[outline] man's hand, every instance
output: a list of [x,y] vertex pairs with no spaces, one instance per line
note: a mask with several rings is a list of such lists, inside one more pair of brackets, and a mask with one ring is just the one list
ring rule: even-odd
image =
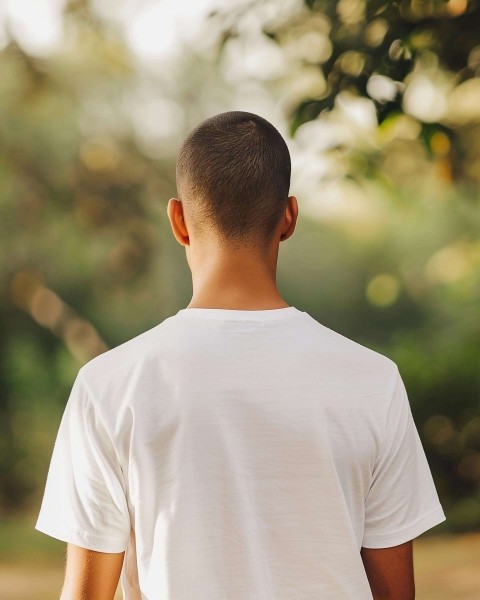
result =
[[69,543],[67,547],[65,578],[60,600],[113,600],[117,588],[125,553],[105,553],[83,548]]

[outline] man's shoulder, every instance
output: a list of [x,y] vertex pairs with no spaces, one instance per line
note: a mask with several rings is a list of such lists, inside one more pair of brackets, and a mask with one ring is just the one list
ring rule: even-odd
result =
[[397,368],[396,363],[386,355],[368,345],[361,343],[334,329],[330,329],[311,316],[312,327],[319,335],[319,344],[325,353],[331,356],[333,360],[337,360],[346,364],[355,364],[376,370],[378,372],[384,372],[388,375],[394,373]]
[[122,379],[122,375],[129,373],[148,358],[153,351],[161,351],[162,344],[167,345],[170,339],[168,332],[172,323],[172,317],[168,317],[154,326],[128,339],[116,346],[88,360],[80,369],[85,379],[94,387],[98,387],[109,379]]

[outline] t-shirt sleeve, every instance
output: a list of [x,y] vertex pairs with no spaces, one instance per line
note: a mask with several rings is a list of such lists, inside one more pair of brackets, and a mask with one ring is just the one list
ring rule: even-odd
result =
[[130,533],[130,522],[122,471],[111,438],[102,423],[86,383],[83,366],[79,371],[73,385],[60,423],[51,458],[42,502],[35,529],[57,539],[96,551],[112,553],[119,553],[126,550]]
[[402,377],[396,367],[393,393],[389,407],[382,441],[372,475],[369,489],[365,501],[365,522],[362,546],[368,548],[379,548],[396,546],[413,539],[434,526],[446,520],[419,435],[413,418],[409,401]]

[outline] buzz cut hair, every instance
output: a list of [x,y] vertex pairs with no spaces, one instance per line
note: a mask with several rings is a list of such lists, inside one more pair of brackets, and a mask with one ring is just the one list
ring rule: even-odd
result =
[[254,246],[264,250],[271,241],[272,236],[286,208],[290,185],[291,163],[288,147],[280,132],[267,120],[256,114],[243,111],[228,111],[210,117],[198,124],[183,141],[177,157],[176,172],[177,197],[182,203],[184,210],[198,237],[214,235],[224,243],[238,247]]

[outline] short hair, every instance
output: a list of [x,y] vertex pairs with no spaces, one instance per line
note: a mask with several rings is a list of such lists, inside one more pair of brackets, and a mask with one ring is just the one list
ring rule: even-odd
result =
[[214,233],[221,239],[236,246],[252,245],[264,248],[271,238],[286,207],[290,185],[291,163],[289,151],[285,141],[277,129],[265,119],[253,113],[242,111],[227,111],[208,118],[195,127],[185,139],[178,153],[176,168],[176,180],[178,196],[199,237]]

